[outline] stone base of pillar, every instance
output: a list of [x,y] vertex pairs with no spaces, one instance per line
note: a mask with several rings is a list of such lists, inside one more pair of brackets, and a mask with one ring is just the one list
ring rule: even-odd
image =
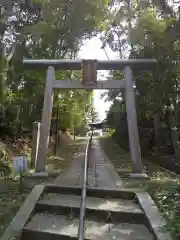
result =
[[151,178],[145,173],[130,173],[129,176],[134,179],[138,179],[136,180],[141,179],[148,180]]
[[36,172],[31,174],[33,175],[30,176],[35,177],[46,177],[50,174],[48,172],[44,171],[40,172]]
[[46,171],[41,171],[43,172],[36,172],[29,175],[29,177],[34,178],[45,178],[52,177],[56,177],[61,173],[57,172],[52,172],[50,173]]

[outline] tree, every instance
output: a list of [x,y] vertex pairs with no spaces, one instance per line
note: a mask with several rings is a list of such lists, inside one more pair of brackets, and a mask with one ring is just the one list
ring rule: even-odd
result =
[[4,1],[0,6],[0,63],[0,92],[1,104],[5,103],[8,92],[8,73],[12,71],[11,65],[11,61],[19,45],[21,45],[24,41],[25,36],[23,31],[25,26],[30,26],[38,21],[40,16],[39,13],[39,9],[37,4],[28,5],[25,0],[24,3],[20,1]]
[[86,116],[86,120],[88,124],[100,121],[99,118],[98,112],[96,111],[94,106],[92,105],[90,105],[87,112]]
[[[13,39],[10,45],[16,48],[9,62],[8,61],[7,80],[3,76],[4,87],[1,88],[7,87],[6,101],[9,106],[16,105],[20,105],[20,113],[19,117],[22,123],[22,127],[31,130],[32,122],[41,120],[43,97],[44,99],[45,76],[45,72],[39,71],[26,70],[22,64],[22,58],[56,58],[60,59],[65,58],[75,58],[84,38],[88,38],[97,33],[101,27],[101,23],[106,15],[107,1],[103,0],[96,1],[94,0],[82,1],[78,0],[74,1],[62,1],[58,2],[55,0],[49,2],[42,0],[37,0],[28,5],[19,2],[11,13],[9,10],[9,17],[17,15],[14,21],[13,30],[7,32],[12,35]],[[84,117],[87,109],[87,105],[91,105],[90,94],[84,91],[69,91],[55,92],[55,97],[54,106],[58,105],[60,118],[60,125],[63,130],[80,127],[81,124],[85,124]],[[69,71],[56,71],[56,79],[72,79],[81,78],[81,72]],[[3,25],[7,26],[3,33],[5,35],[8,29],[8,19]],[[6,49],[9,44],[7,40]],[[78,12],[81,7],[82,11]],[[4,93],[4,89],[0,92]]]
[[[172,104],[177,110],[177,105],[179,101],[179,29],[177,29],[179,21],[179,16],[173,7],[169,6],[166,1],[161,2],[153,1],[153,4],[145,1],[131,2],[131,9],[126,1],[113,1],[117,4],[115,9],[116,11],[111,10],[110,12],[111,18],[109,18],[107,31],[103,33],[104,40],[104,44],[108,44],[115,51],[119,51],[119,55],[122,59],[127,52],[127,49],[131,49],[130,56],[132,58],[156,58],[158,61],[158,66],[152,71],[142,71],[140,68],[133,72],[135,78],[135,82],[134,80],[138,117],[138,122],[154,118],[156,138],[158,144],[158,138],[160,123],[160,118],[164,116],[164,107]],[[106,95],[109,99],[113,100],[113,104],[107,116],[117,115],[114,111],[118,103],[119,107],[118,115],[122,112],[122,105],[123,101],[117,101],[118,97],[123,97],[123,93],[110,90]],[[113,77],[117,76],[117,72],[113,72]],[[122,72],[118,72],[120,76]],[[129,17],[130,12],[131,12],[131,16]]]

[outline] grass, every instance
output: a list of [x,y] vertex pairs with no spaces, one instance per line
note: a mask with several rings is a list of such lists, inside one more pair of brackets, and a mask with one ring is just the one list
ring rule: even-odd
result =
[[1,237],[4,231],[9,224],[16,213],[24,201],[30,190],[24,189],[23,194],[21,195],[18,190],[18,186],[19,187],[17,182],[13,184],[8,181],[9,186],[9,190],[4,192],[1,192],[0,195],[0,237]]
[[116,169],[117,172],[121,172],[123,170],[129,172],[133,171],[132,170],[130,162],[130,154],[122,149],[118,147],[118,145],[114,142],[112,141],[110,137],[103,137],[99,139],[101,140],[100,141],[101,145],[103,148],[105,152],[105,153],[114,165],[115,165]]
[[166,218],[167,222],[166,229],[170,230],[175,238],[180,239],[180,178],[175,174],[154,164],[147,160],[143,160],[143,164],[146,165],[147,173],[151,176],[151,180],[131,180],[124,176],[121,172],[126,171],[131,172],[132,168],[131,167],[131,160],[129,152],[127,152],[119,147],[119,146],[112,141],[111,137],[104,138],[100,138],[100,142],[103,149],[105,153],[114,165],[117,171],[121,177],[123,182],[123,187],[129,188],[141,188],[149,193],[157,205],[161,212],[163,212]]
[[[0,180],[0,238],[7,227],[24,201],[26,197],[30,192],[35,185],[41,183],[48,182],[54,180],[52,177],[48,179],[38,179],[26,178],[23,182],[24,184],[22,197],[19,191],[19,181],[14,181],[10,179],[8,180]],[[71,163],[73,158],[73,154],[78,151],[78,149],[83,143],[83,139],[78,139],[74,141],[73,140],[65,143],[63,142],[60,144],[57,158],[54,157],[48,158],[47,164],[53,164],[55,169],[55,170],[60,169],[58,170],[63,171],[68,168]],[[49,156],[52,155],[50,151]]]
[[59,147],[58,151],[57,156],[53,156],[53,154],[51,150],[48,155],[49,155],[47,162],[47,164],[53,164],[55,170],[63,171],[68,168],[72,161],[73,155],[78,151],[79,147],[83,144],[84,140],[83,138],[77,138],[79,139],[69,141],[68,143],[66,142],[62,142]]

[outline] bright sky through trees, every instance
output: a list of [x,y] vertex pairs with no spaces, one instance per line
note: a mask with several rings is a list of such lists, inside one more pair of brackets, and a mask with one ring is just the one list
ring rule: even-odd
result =
[[[79,57],[82,59],[93,59],[106,60],[107,58],[106,53],[108,54],[109,59],[115,59],[117,58],[117,54],[113,53],[110,48],[106,48],[106,52],[102,49],[101,48],[102,44],[98,37],[95,37],[90,40],[87,40],[82,47],[80,53],[79,52]],[[95,90],[94,93],[94,104],[95,108],[99,115],[100,120],[103,120],[106,116],[106,112],[108,109],[111,103],[107,102],[106,102],[102,99],[101,98],[101,94],[105,91],[103,90]],[[101,76],[102,80],[108,75],[108,72],[106,71],[102,71],[100,72],[99,73],[99,79]]]

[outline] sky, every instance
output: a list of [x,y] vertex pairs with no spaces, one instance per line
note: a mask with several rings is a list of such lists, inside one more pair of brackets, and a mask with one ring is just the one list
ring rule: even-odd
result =
[[[95,37],[90,40],[87,40],[82,47],[79,53],[79,58],[84,59],[89,59],[106,60],[108,59],[107,56],[108,54],[109,59],[118,59],[116,54],[112,52],[110,48],[106,48],[106,54],[105,52],[103,49],[101,49],[102,42],[97,38],[99,37]],[[111,104],[112,103],[106,102],[105,101],[105,100],[101,98],[101,94],[105,91],[103,90],[94,90],[94,97],[93,95],[94,101],[94,105],[95,109],[98,113],[99,117],[99,120],[104,120],[106,116],[106,112],[109,108]],[[102,81],[106,79],[105,78],[108,74],[108,72],[106,71],[99,71],[98,74],[99,77],[98,77],[100,81],[102,77]]]

